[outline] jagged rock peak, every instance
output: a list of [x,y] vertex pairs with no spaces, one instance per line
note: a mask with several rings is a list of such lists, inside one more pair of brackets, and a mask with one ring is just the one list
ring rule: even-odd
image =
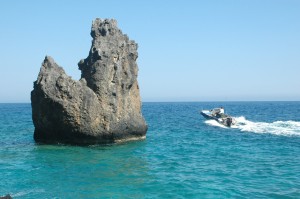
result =
[[44,64],[46,62],[54,63],[55,62],[53,58],[50,56],[46,55],[44,60]]
[[46,57],[45,55],[45,58],[42,64],[42,66],[47,68],[48,67],[52,67],[57,65],[53,58],[52,57],[47,55]]
[[103,20],[99,18],[96,18],[92,23],[91,36],[95,39],[96,37],[103,36],[111,35],[112,36],[117,33],[118,33],[122,34],[121,30],[118,29],[117,25],[117,21],[114,19],[105,19]]

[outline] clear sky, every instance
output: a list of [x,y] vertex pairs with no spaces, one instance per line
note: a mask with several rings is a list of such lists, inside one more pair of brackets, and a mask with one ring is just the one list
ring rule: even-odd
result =
[[0,4],[0,53],[1,57],[0,68],[1,72],[0,85],[0,102],[30,102],[30,93],[45,55],[49,55],[75,79],[80,79],[80,73],[77,64],[80,59],[87,57],[91,43],[90,31],[92,20],[96,18],[115,18],[121,30],[139,44],[139,79],[142,101],[236,101],[269,100],[300,100],[300,0],[208,0],[204,1],[198,0],[154,0],[148,1],[118,0],[73,1],[61,0],[43,1],[39,0],[31,1],[2,0]]

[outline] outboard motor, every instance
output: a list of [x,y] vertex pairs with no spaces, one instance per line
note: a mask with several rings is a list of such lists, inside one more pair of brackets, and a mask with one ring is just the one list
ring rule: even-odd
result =
[[226,125],[229,127],[231,127],[232,122],[232,118],[228,117],[226,120]]

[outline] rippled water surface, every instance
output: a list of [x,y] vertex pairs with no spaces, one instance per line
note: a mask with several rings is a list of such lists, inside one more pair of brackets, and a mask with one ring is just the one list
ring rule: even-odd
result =
[[[143,103],[143,113],[149,126],[146,141],[108,146],[91,146],[87,147],[56,145],[36,145],[32,137],[34,129],[31,118],[31,104],[0,104],[0,196],[8,193],[14,198],[188,198],[300,198],[300,102],[204,102],[202,103]],[[209,109],[223,105],[226,112],[237,118],[238,124],[231,128],[225,128],[214,121],[205,121],[199,113],[200,109]]]

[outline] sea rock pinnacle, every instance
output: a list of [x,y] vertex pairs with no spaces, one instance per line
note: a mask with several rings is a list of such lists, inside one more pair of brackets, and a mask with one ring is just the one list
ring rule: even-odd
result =
[[81,72],[81,78],[78,82],[66,75],[65,71],[48,55],[43,62],[37,79],[34,83],[34,88],[31,94],[32,114],[33,122],[35,127],[34,138],[37,142],[55,143],[84,144],[91,144],[112,143],[122,141],[144,139],[146,135],[147,127],[146,123],[141,113],[141,103],[138,82],[137,83],[138,67],[136,61],[138,57],[137,49],[138,47],[136,43],[118,29],[116,20],[108,19],[102,20],[97,18],[92,24],[91,35],[93,39],[91,48],[88,57],[80,61],[78,65]]

